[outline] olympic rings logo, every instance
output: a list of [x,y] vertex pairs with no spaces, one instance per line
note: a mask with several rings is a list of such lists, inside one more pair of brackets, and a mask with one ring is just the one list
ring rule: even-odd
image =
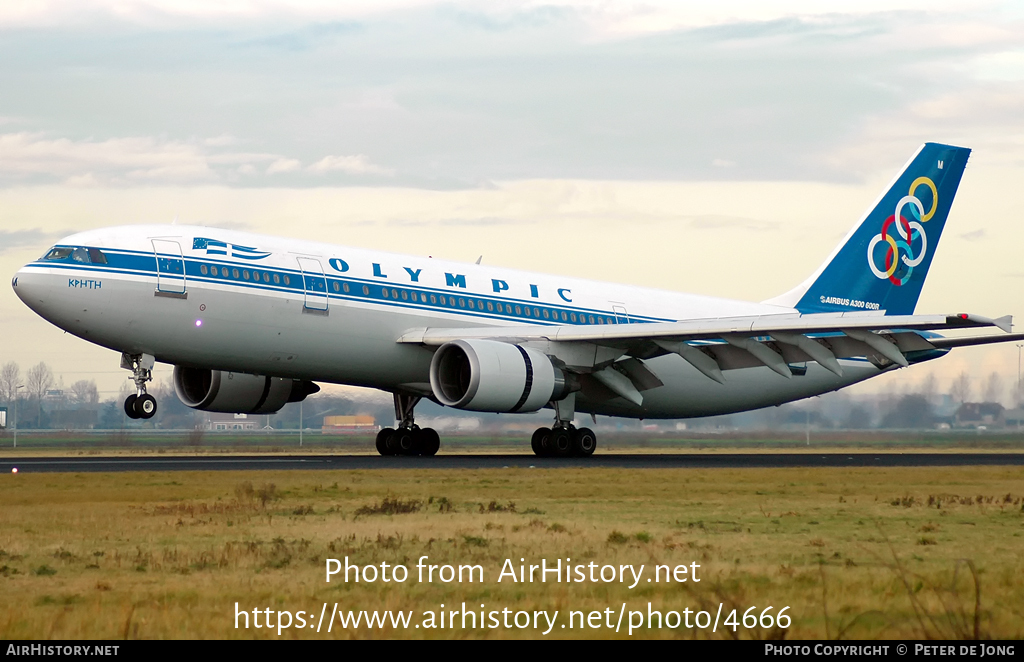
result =
[[[884,221],[880,233],[872,238],[867,249],[868,264],[873,274],[880,279],[888,279],[897,286],[905,284],[910,278],[913,272],[913,268],[921,264],[927,252],[927,237],[922,224],[928,222],[934,216],[938,201],[937,189],[933,181],[927,177],[919,177],[911,184],[908,195],[902,197],[896,205],[895,212]],[[931,192],[931,205],[927,213],[915,193],[920,186],[926,186]],[[883,269],[876,264],[875,249],[882,242],[889,244],[885,255]],[[905,207],[914,220],[909,220],[902,215]],[[901,264],[907,267],[905,271],[899,268]],[[915,243],[919,243],[918,249],[914,250]],[[897,232],[892,232],[893,226]]]

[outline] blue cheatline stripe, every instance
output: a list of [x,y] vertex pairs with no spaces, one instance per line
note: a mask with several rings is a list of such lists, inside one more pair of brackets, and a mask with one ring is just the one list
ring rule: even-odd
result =
[[[622,323],[613,311],[575,307],[564,307],[513,298],[498,298],[470,293],[417,286],[384,284],[379,281],[357,278],[340,278],[316,275],[312,285],[321,285],[308,293],[342,301],[370,302],[377,305],[434,312],[443,311],[469,317],[507,321],[512,320],[540,325],[590,325],[589,316],[601,316],[610,324]],[[301,294],[307,293],[303,283],[304,274],[299,270],[276,267],[268,268],[224,260],[199,260],[178,258],[185,263],[185,281],[235,286],[250,289]],[[107,257],[108,265],[38,260],[33,264],[41,267],[79,271],[139,275],[154,277],[158,274],[155,254],[138,251],[101,249]],[[202,275],[201,268],[204,264],[207,268],[215,266],[220,270],[238,270],[240,274],[252,272],[289,279],[290,283],[268,283]],[[543,318],[510,312],[483,311],[484,305],[513,308],[517,306],[538,312],[548,312],[552,317]],[[480,311],[462,306],[446,305],[429,301],[430,297],[464,301],[479,306]],[[629,315],[625,323],[667,322],[671,319]],[[415,304],[404,298],[401,302],[393,298],[397,292],[419,300]],[[342,292],[346,284],[354,291]],[[578,322],[570,319],[573,314],[578,315]],[[567,319],[558,319],[563,314]]]
[[[330,299],[354,301],[369,301],[394,307],[410,308],[433,312],[444,311],[467,317],[533,323],[541,325],[587,325],[589,316],[599,316],[607,319],[608,324],[621,324],[620,320],[611,312],[577,306],[556,306],[523,299],[490,297],[471,293],[407,285],[395,286],[365,279],[352,278],[344,279],[316,275],[315,280],[327,290],[316,288],[309,293],[326,295]],[[210,259],[184,259],[186,280],[279,292],[304,293],[302,272],[283,267],[251,268],[252,264]],[[158,275],[155,254],[140,251],[101,249],[108,259],[108,265],[37,259],[36,265],[73,271],[97,271],[101,273],[142,275],[154,277]],[[287,284],[252,283],[248,281],[217,277],[203,276],[200,270],[204,264],[222,270],[226,266],[243,274],[250,272],[280,277],[295,282]],[[537,312],[548,312],[552,317],[543,319],[512,313],[483,312],[483,304],[502,306],[519,305]],[[424,296],[444,297],[472,302],[480,306],[480,314],[473,309],[423,301]],[[422,300],[414,304],[405,298],[401,303],[382,294],[385,290],[391,293],[400,292]],[[630,315],[626,323],[672,322],[673,320]],[[356,293],[341,293],[345,284],[356,287]],[[570,320],[572,314],[580,316],[579,322]],[[358,294],[368,287],[369,292]],[[564,320],[557,319],[562,315],[566,316]]]

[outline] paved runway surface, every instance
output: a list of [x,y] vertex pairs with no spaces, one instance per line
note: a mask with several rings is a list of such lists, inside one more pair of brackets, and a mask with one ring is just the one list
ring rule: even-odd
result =
[[298,470],[395,469],[404,468],[427,469],[472,469],[525,467],[548,468],[751,468],[886,467],[1011,466],[1024,466],[1024,453],[831,453],[823,454],[797,453],[779,454],[724,453],[720,454],[600,454],[587,458],[538,458],[531,455],[442,455],[430,458],[414,457],[386,457],[363,455],[222,456],[176,457],[118,457],[100,458],[62,457],[0,458],[0,472],[10,473],[15,466],[21,472],[115,472],[138,471],[251,470],[277,471]]

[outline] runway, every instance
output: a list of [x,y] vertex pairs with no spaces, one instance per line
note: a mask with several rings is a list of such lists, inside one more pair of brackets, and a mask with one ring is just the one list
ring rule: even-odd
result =
[[0,457],[0,472],[10,474],[16,467],[19,473],[169,471],[198,471],[221,470],[255,471],[408,469],[449,470],[470,469],[543,468],[697,469],[714,468],[942,467],[959,466],[1024,466],[1024,453],[717,453],[713,454],[598,454],[588,458],[540,458],[530,455],[440,455],[433,457],[384,457],[368,455],[262,455],[149,457],[30,457],[22,458]]

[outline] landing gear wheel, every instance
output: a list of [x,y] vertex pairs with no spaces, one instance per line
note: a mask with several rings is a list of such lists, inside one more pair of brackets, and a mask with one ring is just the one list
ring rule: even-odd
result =
[[545,456],[545,450],[543,444],[545,435],[550,434],[551,430],[548,428],[538,428],[533,434],[531,441],[531,447],[536,456],[540,457]]
[[391,435],[396,431],[392,428],[382,428],[377,434],[375,442],[375,446],[378,453],[383,456],[391,455],[387,446],[387,441],[390,435]]
[[547,438],[546,449],[548,453],[557,457],[568,457],[572,454],[573,448],[573,436],[569,430],[562,428],[554,428]]
[[407,434],[399,439],[402,455],[419,456],[423,444],[422,443],[423,438],[422,431],[418,426],[414,426],[413,428],[409,429]]
[[588,428],[583,428],[576,431],[573,437],[573,455],[581,457],[586,457],[590,456],[594,453],[597,444],[596,439],[596,434]]
[[399,428],[387,438],[386,445],[390,455],[412,455],[417,454],[418,446],[419,429]]
[[127,397],[124,403],[124,409],[125,413],[129,418],[134,419],[138,419],[139,417],[135,410],[135,404],[137,399],[137,395],[133,394]]
[[440,439],[438,434],[433,428],[425,428],[420,431],[422,438],[420,453],[424,456],[433,456],[438,452],[440,445]]
[[149,419],[153,417],[157,410],[157,401],[152,395],[146,394],[137,397],[134,403],[134,407],[137,418],[145,419]]

